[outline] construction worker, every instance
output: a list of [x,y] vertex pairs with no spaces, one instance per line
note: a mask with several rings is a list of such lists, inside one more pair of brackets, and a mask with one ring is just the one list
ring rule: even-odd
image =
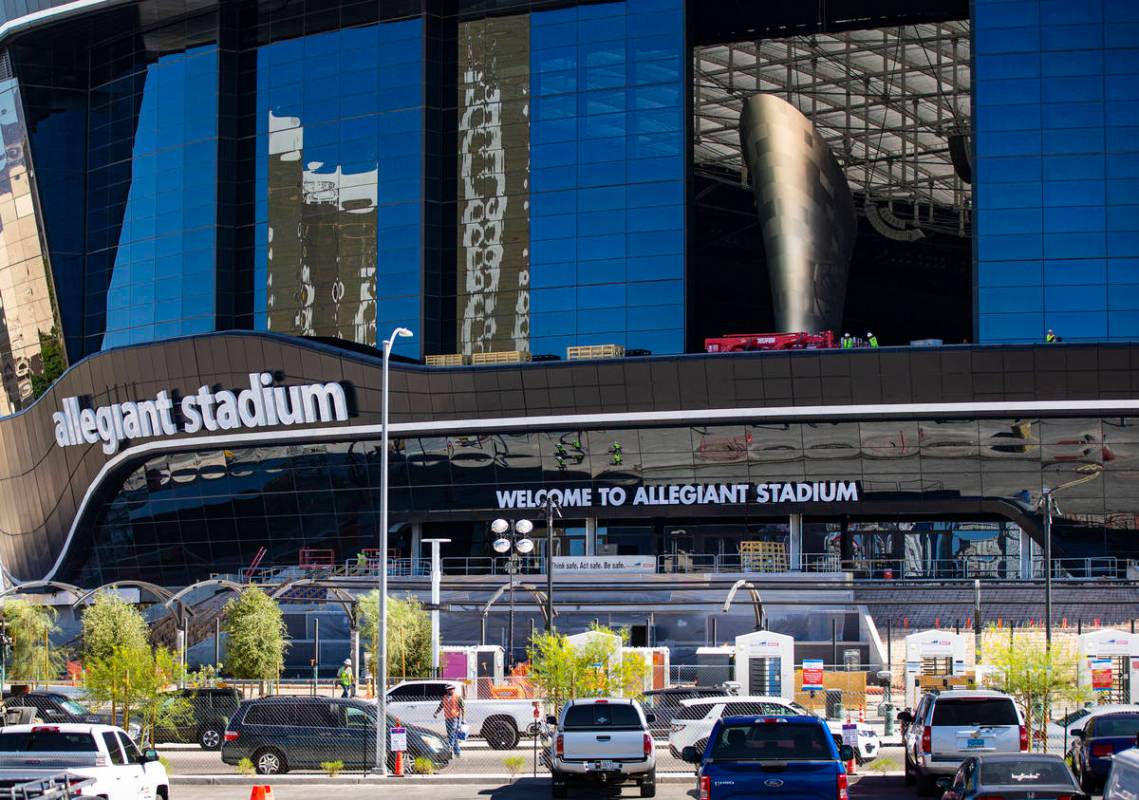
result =
[[1057,337],[1052,329],[1048,329],[1045,339],[1046,343],[1051,344],[1057,342]]
[[866,339],[870,348],[875,349],[879,347],[878,341],[875,335],[871,332],[867,332]]
[[354,685],[354,677],[351,664],[351,659],[345,659],[337,675],[337,680],[342,689],[342,698],[349,698],[351,695],[351,690]]
[[447,685],[444,696],[437,707],[433,715],[436,719],[441,711],[444,715],[448,744],[454,757],[458,758],[461,754],[460,740],[460,732],[464,714],[464,701],[457,694],[453,685]]
[[848,332],[843,334],[841,341],[841,349],[849,349],[853,348],[853,338]]

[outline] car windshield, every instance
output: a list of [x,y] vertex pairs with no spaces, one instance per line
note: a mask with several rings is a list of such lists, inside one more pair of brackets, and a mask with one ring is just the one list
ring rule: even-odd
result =
[[641,729],[641,723],[635,707],[628,704],[590,704],[572,706],[567,710],[563,725],[565,730],[601,728],[620,729]]
[[1121,716],[1101,717],[1094,722],[1092,737],[1125,737],[1134,738],[1139,732],[1139,714],[1132,716]]
[[96,752],[98,748],[93,736],[87,733],[60,732],[56,730],[36,729],[31,731],[0,733],[0,752]]
[[981,761],[981,784],[985,786],[1028,786],[1049,785],[1072,786],[1072,780],[1069,775],[1068,769],[1063,763],[1056,761],[1010,761],[988,762]]
[[834,757],[828,737],[820,725],[807,723],[758,721],[754,723],[727,724],[722,727],[714,743],[711,754],[712,760],[775,761],[785,761],[830,759]]
[[1006,725],[1017,725],[1019,721],[1013,702],[1007,698],[942,698],[935,703],[931,725],[935,726]]
[[90,710],[81,704],[73,700],[65,699],[60,701],[60,706],[68,713],[74,716],[86,716],[91,714]]

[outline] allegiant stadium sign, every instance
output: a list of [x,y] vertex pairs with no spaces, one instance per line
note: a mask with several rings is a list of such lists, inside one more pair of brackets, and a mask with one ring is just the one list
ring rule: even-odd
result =
[[273,376],[270,372],[249,373],[249,388],[238,391],[223,390],[215,391],[203,384],[196,393],[176,399],[169,391],[160,391],[154,399],[122,402],[94,408],[83,408],[78,397],[64,398],[61,410],[51,415],[55,425],[55,441],[61,447],[101,443],[103,452],[109,455],[116,453],[124,441],[207,431],[224,431],[254,428],[345,421],[349,418],[347,396],[343,386],[334,382],[289,386],[275,386]]
[[857,481],[801,481],[793,482],[687,484],[643,484],[632,487],[610,486],[570,488],[497,490],[496,494],[498,509],[532,509],[544,507],[548,498],[563,508],[575,507],[664,506],[692,505],[771,504],[821,502],[859,502],[860,487]]

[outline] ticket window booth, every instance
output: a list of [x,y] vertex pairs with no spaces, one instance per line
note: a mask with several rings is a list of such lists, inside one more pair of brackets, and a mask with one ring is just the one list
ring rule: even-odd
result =
[[906,658],[905,665],[905,708],[914,709],[924,692],[923,686],[934,686],[954,677],[963,677],[966,673],[965,655],[966,651],[966,637],[949,631],[939,630],[928,630],[908,635],[905,639]]
[[1139,703],[1139,635],[1112,629],[1101,629],[1079,635],[1078,644],[1080,656],[1078,679],[1080,686],[1089,686],[1095,690],[1099,703]]
[[792,637],[767,631],[757,631],[736,637],[734,665],[735,679],[740,685],[740,695],[745,696],[765,696],[780,697],[790,700],[794,698],[794,641]]
[[697,648],[696,655],[697,664],[696,685],[702,687],[706,686],[715,687],[734,681],[734,663],[736,651],[735,646],[705,646]]

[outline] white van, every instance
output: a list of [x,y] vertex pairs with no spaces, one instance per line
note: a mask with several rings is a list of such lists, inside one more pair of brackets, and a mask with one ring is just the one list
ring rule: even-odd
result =
[[1116,754],[1112,760],[1112,765],[1104,789],[1103,800],[1139,800],[1139,746]]

